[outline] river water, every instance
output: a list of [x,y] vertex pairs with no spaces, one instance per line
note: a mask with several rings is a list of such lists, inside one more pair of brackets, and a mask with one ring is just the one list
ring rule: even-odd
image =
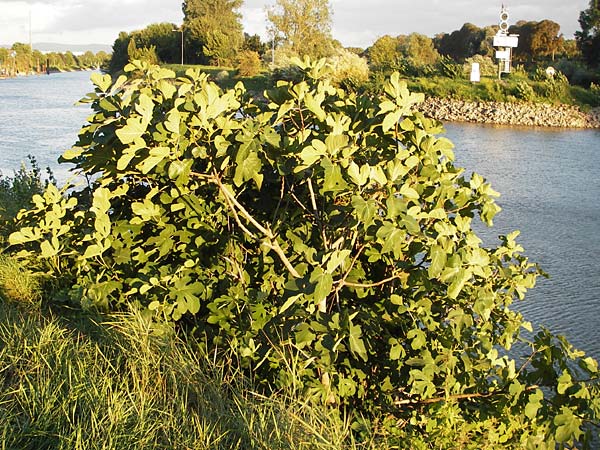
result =
[[[496,217],[493,229],[480,229],[486,243],[493,244],[499,234],[506,234],[514,230],[521,230],[519,241],[532,261],[538,261],[551,278],[540,280],[537,287],[529,292],[526,300],[515,305],[529,321],[546,326],[554,332],[566,335],[573,344],[596,358],[600,358],[600,157],[600,130],[562,130],[467,124],[446,124],[447,135],[455,144],[457,164],[470,172],[475,171],[489,180],[494,188],[502,194],[498,202],[504,210]],[[92,89],[87,71],[0,81],[0,170],[9,176],[30,153],[35,156],[42,167],[51,166],[60,181],[68,178],[68,167],[58,167],[57,157],[76,141],[77,133],[90,112],[87,106],[74,106],[75,102]]]

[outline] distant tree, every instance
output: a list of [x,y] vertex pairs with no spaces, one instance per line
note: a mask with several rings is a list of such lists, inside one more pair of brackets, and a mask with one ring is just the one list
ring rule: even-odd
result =
[[356,54],[360,56],[366,55],[365,54],[365,49],[361,47],[344,47],[344,49],[348,51]]
[[180,62],[181,33],[177,32],[177,26],[172,23],[163,22],[151,24],[141,30],[131,33],[135,38],[137,46],[147,48],[154,47],[159,61],[166,63],[173,63]]
[[331,35],[332,10],[329,0],[276,0],[276,4],[268,10],[268,19],[271,23],[274,31],[284,38],[284,42],[294,52],[299,55],[307,55],[315,57],[319,57],[331,55],[336,47]]
[[367,51],[370,65],[372,70],[384,72],[397,71],[405,73],[409,70],[414,69],[419,70],[422,66],[433,64],[439,60],[440,56],[433,43],[432,39],[424,35],[416,33],[408,35],[402,35],[395,37],[387,35],[380,37]]
[[127,52],[128,50],[128,55],[129,61],[137,60],[144,61],[150,64],[158,64],[158,59],[155,46],[145,47],[138,47],[135,38],[132,38],[129,42]]
[[403,57],[399,49],[399,44],[398,39],[388,35],[384,35],[376,40],[371,47],[367,49],[368,60],[372,70],[386,72],[403,69],[404,65],[403,61]]
[[11,50],[15,52],[15,58],[14,62],[16,71],[21,72],[30,72],[32,69],[32,51],[30,45],[23,43],[17,42],[12,45]]
[[564,39],[562,42],[560,47],[557,53],[557,56],[566,58],[567,59],[579,59],[582,55],[580,50],[575,39]]
[[462,61],[477,54],[481,54],[482,50],[486,55],[489,50],[484,42],[490,31],[489,29],[482,29],[475,25],[470,23],[464,23],[460,30],[455,30],[449,34],[445,33],[436,37],[434,41],[435,47],[441,55],[448,56],[457,61]]
[[242,0],[188,0],[183,2],[182,8],[184,15],[184,29],[187,34],[186,41],[190,50],[188,52],[196,62],[211,63],[216,65],[229,64],[233,62],[244,41],[243,31],[241,23],[241,16],[237,11],[242,4]]
[[580,11],[579,22],[582,30],[575,33],[577,44],[584,58],[588,64],[593,67],[600,67],[600,5],[598,0],[590,0],[588,9]]
[[495,58],[495,49],[493,46],[493,38],[497,33],[499,29],[499,25],[493,25],[491,26],[486,26],[481,30],[482,34],[482,38],[478,48],[480,49],[475,53],[485,57]]
[[560,48],[564,39],[560,32],[560,25],[554,21],[546,19],[538,22],[534,29],[534,35],[532,36],[531,47],[531,51],[535,58],[543,56],[550,56],[554,60],[556,53]]
[[239,53],[237,62],[237,66],[238,76],[243,77],[251,77],[255,76],[259,74],[262,68],[262,63],[259,55],[256,51],[250,50],[244,50]]
[[407,36],[400,36],[397,38],[399,41],[399,49],[404,57],[411,66],[416,67],[427,65],[434,64],[439,60],[440,55],[434,46],[432,39],[424,35],[417,33],[412,33]]
[[90,68],[95,66],[95,59],[96,61],[95,55],[89,50],[79,57],[79,62],[82,68]]
[[5,75],[11,72],[11,67],[12,67],[9,49],[2,47],[0,47],[0,75]]
[[111,57],[112,56],[104,51],[100,51],[96,53],[95,58],[95,65],[98,67],[107,68],[111,58]]
[[262,42],[260,36],[257,34],[251,35],[247,33],[244,33],[244,42],[242,48],[243,50],[255,52],[261,57],[267,52],[268,48],[267,44]]
[[514,51],[515,59],[521,61],[533,61],[542,59],[546,57],[553,57],[561,46],[562,38],[560,35],[560,24],[547,19],[540,21],[520,21],[509,28],[509,33],[519,34],[519,45]]
[[112,47],[112,54],[111,59],[109,63],[109,70],[111,73],[115,73],[123,69],[123,68],[127,63],[129,59],[128,48],[131,37],[129,33],[123,31],[119,33],[119,34]]
[[[130,33],[124,32],[120,32],[113,45],[113,51],[108,64],[108,68],[111,73],[115,73],[123,69],[131,57],[130,47],[134,45],[136,51],[141,51],[145,48],[144,55],[145,60],[167,63],[174,63],[180,61],[180,55],[181,35],[176,30],[176,25],[172,23],[156,23],[149,25],[144,29],[134,31]],[[107,64],[102,62],[106,57],[106,53],[97,60],[96,65]],[[130,42],[135,41],[133,45]]]

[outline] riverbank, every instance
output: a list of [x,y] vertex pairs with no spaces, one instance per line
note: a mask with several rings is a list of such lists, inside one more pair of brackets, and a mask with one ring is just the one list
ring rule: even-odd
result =
[[545,103],[515,103],[493,102],[471,102],[459,100],[429,97],[419,106],[419,110],[428,116],[442,121],[459,122],[471,122],[480,123],[569,128],[600,128],[600,108],[594,108],[588,112],[583,112],[578,106],[564,105],[553,105]]

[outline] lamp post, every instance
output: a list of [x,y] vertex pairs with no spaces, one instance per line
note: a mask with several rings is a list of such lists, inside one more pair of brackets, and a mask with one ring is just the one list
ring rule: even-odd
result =
[[173,31],[177,32],[181,32],[181,66],[185,65],[184,64],[184,32],[183,23],[179,29],[173,29]]
[[13,49],[13,51],[11,51],[10,56],[12,57],[13,61],[13,68],[12,75],[15,76],[16,74],[16,53]]

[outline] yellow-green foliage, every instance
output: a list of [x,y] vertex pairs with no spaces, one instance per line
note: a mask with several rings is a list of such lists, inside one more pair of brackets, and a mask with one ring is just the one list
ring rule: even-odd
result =
[[485,56],[477,54],[472,57],[466,59],[463,68],[465,74],[470,73],[472,64],[475,63],[479,63],[480,73],[482,76],[497,77],[498,67],[490,57]]
[[338,85],[345,85],[349,84],[353,86],[364,83],[369,80],[369,69],[367,60],[354,53],[344,49],[339,49],[336,54],[328,59],[328,64],[331,69],[331,80]]
[[41,291],[39,278],[33,274],[20,262],[12,257],[0,256],[0,295],[3,299],[26,305],[33,306],[39,304],[41,297]]
[[238,58],[238,75],[244,77],[251,77],[259,74],[262,68],[262,65],[259,54],[256,51],[246,50],[239,53]]

